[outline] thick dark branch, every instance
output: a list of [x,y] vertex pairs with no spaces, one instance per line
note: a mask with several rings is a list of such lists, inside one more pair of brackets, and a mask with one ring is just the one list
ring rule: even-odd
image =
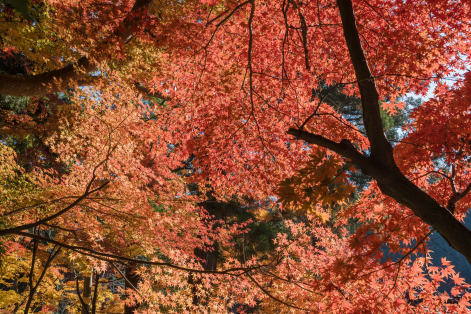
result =
[[266,264],[250,267],[243,267],[231,268],[224,270],[218,271],[194,269],[179,266],[171,263],[163,262],[156,262],[134,259],[112,254],[99,252],[89,248],[66,244],[55,240],[46,238],[39,235],[19,231],[14,234],[51,243],[65,248],[86,256],[110,262],[120,263],[129,262],[139,264],[158,266],[164,266],[175,269],[192,273],[215,274],[237,276],[244,275],[247,271],[256,270],[265,267],[271,267],[279,261],[275,259],[268,264]]
[[393,155],[393,150],[391,145],[384,135],[381,116],[380,117],[379,97],[374,78],[369,68],[362,46],[355,19],[354,12],[351,0],[337,0],[337,4],[339,8],[343,26],[344,35],[355,72],[359,87],[363,112],[363,119],[366,131],[371,147],[371,154],[372,158],[382,162],[388,167],[395,167]]
[[[75,65],[71,64],[61,69],[54,70],[35,75],[14,75],[0,74],[0,94],[16,96],[29,96],[42,95],[62,91],[76,83],[83,85],[87,84],[87,79],[88,73],[96,69],[96,65],[92,63],[86,58],[82,56]],[[89,78],[90,84],[93,78]]]
[[80,302],[82,306],[82,311],[86,313],[86,314],[90,314],[88,310],[88,306],[87,305],[84,301],[80,293],[79,284],[79,279],[77,275],[76,280],[76,288],[77,294],[79,298]]
[[458,202],[468,194],[471,190],[471,183],[470,183],[463,192],[455,192],[450,198],[447,204],[447,208],[450,212],[454,213],[456,204]]
[[97,304],[98,289],[99,285],[99,278],[98,271],[96,271],[95,274],[96,278],[95,283],[95,288],[93,297],[91,307],[92,305],[92,314],[96,314]]
[[57,245],[56,247],[54,247],[48,258],[46,262],[39,278],[34,288],[36,290],[43,279],[46,273],[46,272],[54,258],[58,255],[61,249],[60,245],[56,250]]
[[33,285],[33,277],[32,279],[34,269],[35,257],[38,246],[38,241],[39,240],[35,239],[35,250],[34,248],[32,263],[30,279],[29,278],[30,284],[30,290],[28,300],[25,307],[24,314],[28,314],[34,297],[38,288],[44,277],[53,259],[57,256],[61,249],[59,246],[57,250],[56,249],[57,246],[53,248],[53,250],[50,254],[44,266],[39,278],[34,286]]
[[[133,263],[129,263],[131,264],[126,265],[125,274],[126,281],[125,282],[125,291],[126,291],[130,288],[135,290],[138,286],[139,280],[140,280],[140,276],[135,272],[137,267],[137,265]],[[124,310],[124,314],[132,314],[136,313],[140,305],[137,301],[132,303],[134,304],[125,304]],[[129,298],[132,296],[128,293],[126,293],[126,297],[124,298]]]
[[[353,163],[357,164],[365,174],[369,175],[375,179],[382,193],[391,197],[399,203],[409,208],[426,223],[433,227],[452,247],[465,256],[471,264],[471,252],[468,247],[471,247],[471,231],[454,217],[453,213],[445,207],[441,206],[438,202],[408,179],[404,175],[396,166],[390,167],[385,167],[383,162],[377,160],[371,157],[365,157],[357,151],[349,141],[343,139],[340,143],[336,143],[319,135],[312,134],[306,131],[290,128],[288,133],[311,144],[319,145],[351,159]],[[470,191],[471,187],[467,187],[463,194]]]
[[144,97],[151,97],[161,99],[165,101],[170,101],[171,99],[170,97],[166,96],[161,93],[157,91],[152,91],[148,88],[137,83],[136,82],[135,87]]
[[[92,85],[99,78],[88,75],[89,73],[97,70],[96,64],[92,62],[86,57],[81,57],[76,64],[69,64],[63,68],[50,71],[35,75],[14,75],[0,74],[0,94],[16,96],[32,96],[41,95],[63,91],[75,84],[80,85]],[[142,10],[148,11],[153,6],[154,0],[137,0],[134,5],[128,17],[123,21],[122,26],[126,31],[122,33],[115,32],[114,36],[118,36],[126,45],[132,38],[133,34],[133,27],[137,24],[142,22],[141,18],[134,16],[134,14]]]
[[348,158],[350,158],[354,163],[359,165],[362,169],[364,168],[366,169],[370,163],[367,157],[363,156],[360,152],[357,151],[349,140],[343,140],[339,143],[337,143],[324,137],[319,135],[313,134],[307,131],[294,128],[290,128],[287,133],[296,137],[297,139],[301,139],[308,143],[320,146],[328,149]]
[[452,170],[451,177],[449,177],[450,184],[451,186],[452,192],[456,194],[457,193],[456,186],[454,180],[456,175],[456,171],[455,166],[456,165],[452,164]]
[[32,303],[37,286],[34,285],[34,270],[36,261],[36,257],[39,243],[37,239],[34,239],[32,259],[29,277],[28,277],[30,289],[29,292],[28,299],[25,306],[24,313],[28,314]]
[[302,33],[302,41],[305,57],[305,66],[307,71],[310,71],[309,56],[309,51],[307,45],[308,45],[307,40],[308,30],[306,22],[304,17],[301,12],[302,11],[298,11],[298,14],[300,21]]
[[130,287],[134,290],[140,295],[139,291],[138,290],[129,280],[114,263],[111,263],[111,264],[118,272]]

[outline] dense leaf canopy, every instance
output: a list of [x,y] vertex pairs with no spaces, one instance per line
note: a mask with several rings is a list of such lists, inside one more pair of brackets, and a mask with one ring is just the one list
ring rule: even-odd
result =
[[[467,73],[471,43],[471,9],[469,1],[297,0],[184,0],[180,1],[128,0],[30,0],[27,6],[0,1],[0,232],[1,240],[0,309],[7,312],[53,312],[64,306],[71,312],[94,313],[216,313],[244,312],[275,313],[315,313],[468,312],[470,289],[448,260],[431,260],[427,242],[434,230],[471,263],[471,232],[463,223],[471,203],[471,74]],[[423,103],[405,98],[410,93],[425,96],[434,82],[434,96]],[[111,289],[112,282],[124,277],[124,288]],[[85,292],[91,280],[93,293]],[[439,288],[447,284],[449,293]]]

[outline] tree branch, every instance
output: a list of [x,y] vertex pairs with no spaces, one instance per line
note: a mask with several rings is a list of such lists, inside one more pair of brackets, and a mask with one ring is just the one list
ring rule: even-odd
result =
[[14,233],[14,234],[55,244],[78,253],[83,255],[113,263],[120,263],[129,262],[133,263],[157,266],[164,266],[175,269],[194,273],[213,274],[240,276],[244,274],[248,271],[255,270],[265,267],[269,267],[276,263],[276,259],[269,263],[252,267],[237,267],[219,271],[204,270],[188,268],[165,262],[156,262],[141,260],[119,256],[120,255],[99,252],[92,249],[83,247],[66,244],[52,239],[50,239],[34,234],[19,231]]
[[76,200],[71,204],[65,208],[52,215],[42,219],[36,222],[27,224],[20,226],[2,230],[0,230],[0,236],[4,236],[7,235],[38,226],[56,218],[67,212],[73,208],[90,195],[100,190],[110,183],[108,181],[99,187],[90,191],[89,189],[91,184],[94,180],[92,179],[84,194]]
[[[53,70],[39,74],[33,75],[14,75],[0,74],[0,94],[15,96],[30,96],[43,95],[49,93],[54,93],[62,91],[76,84],[81,85],[93,84],[98,78],[89,75],[89,73],[97,70],[97,65],[89,59],[85,57],[81,57],[76,64],[70,64],[60,69]],[[113,34],[118,37],[126,44],[131,40],[133,35],[133,29],[136,24],[142,22],[142,19],[131,14],[143,10],[148,11],[152,6],[155,0],[137,0],[134,5],[128,17],[123,21],[121,25],[126,30],[123,34],[117,31]]]
[[288,307],[298,309],[304,311],[311,312],[315,312],[315,310],[307,309],[299,307],[296,306],[288,303],[274,296],[268,291],[264,288],[247,272],[246,275],[252,282],[254,282],[257,287],[264,293],[269,297],[274,300]]
[[376,87],[375,80],[371,73],[366,57],[363,50],[358,30],[356,24],[353,7],[351,0],[337,0],[337,4],[340,11],[344,34],[348,49],[358,82],[361,98],[363,113],[363,119],[366,131],[371,147],[371,157],[382,162],[388,167],[395,167],[393,155],[393,149],[391,145],[384,135],[379,104],[379,95]]
[[118,272],[122,277],[129,285],[130,286],[140,295],[139,291],[138,290],[129,280],[119,269],[114,263],[111,263],[111,264]]
[[52,200],[45,202],[39,203],[29,206],[16,209],[11,211],[4,214],[3,217],[7,217],[23,211],[28,210],[34,208],[38,206],[44,205],[51,204],[62,201],[62,200],[70,198],[78,198],[78,196],[66,196],[68,197],[63,197],[58,199]]
[[15,96],[30,96],[43,95],[49,93],[54,93],[62,91],[76,83],[80,85],[84,85],[91,82],[95,79],[91,77],[87,77],[89,72],[96,70],[96,65],[90,62],[86,57],[81,57],[76,64],[70,64],[61,69],[53,70],[43,73],[35,75],[16,75],[0,74],[0,94]]
[[337,143],[322,136],[311,133],[307,131],[294,128],[290,128],[287,133],[305,141],[305,142],[323,147],[333,151],[341,155],[351,159],[354,163],[359,165],[364,171],[368,172],[367,168],[369,168],[370,162],[369,158],[363,155],[355,149],[352,143],[348,140],[344,139],[339,143]]
[[76,288],[77,294],[79,298],[80,302],[82,306],[83,312],[87,313],[85,314],[90,314],[87,308],[87,304],[84,301],[81,295],[80,296],[79,284],[79,280],[77,275],[76,280]]
[[139,92],[143,94],[144,97],[152,97],[161,99],[165,101],[170,101],[171,99],[170,97],[166,96],[161,93],[157,91],[152,91],[148,88],[141,85],[137,83],[135,83],[135,87]]
[[[394,164],[393,167],[385,167],[383,163],[371,157],[364,156],[358,152],[349,140],[343,140],[339,143],[334,142],[321,136],[302,130],[290,128],[287,133],[292,135],[309,143],[321,146],[331,150],[350,159],[359,166],[363,173],[367,174],[375,179],[382,193],[392,198],[401,204],[409,208],[420,218],[426,223],[433,227],[452,247],[466,257],[471,264],[471,252],[468,247],[471,247],[471,232],[468,228],[455,218],[452,212],[438,203],[438,202],[408,179]],[[463,193],[465,196],[471,189],[469,185]]]
[[459,193],[460,192],[455,192],[450,198],[447,204],[447,209],[452,213],[454,213],[456,203],[458,202],[468,194],[471,190],[471,183],[469,183],[465,190],[463,192]]
[[28,314],[35,292],[36,288],[33,283],[34,270],[35,266],[36,258],[38,247],[38,240],[34,239],[32,259],[29,277],[28,277],[30,289],[29,292],[28,299],[25,306],[24,313]]
[[92,314],[96,314],[97,304],[98,289],[99,283],[99,278],[98,271],[95,271],[96,280],[95,281],[95,286],[94,293],[91,306],[92,306]]

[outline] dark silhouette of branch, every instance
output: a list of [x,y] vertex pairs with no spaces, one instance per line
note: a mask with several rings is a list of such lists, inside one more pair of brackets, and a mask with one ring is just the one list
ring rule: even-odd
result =
[[99,283],[99,278],[98,271],[95,271],[95,275],[96,279],[95,282],[95,286],[94,293],[91,306],[92,306],[92,314],[96,314],[97,304],[98,289]]
[[37,290],[45,275],[47,270],[49,267],[53,259],[60,253],[61,247],[55,246],[50,253],[48,258],[38,279],[33,286],[34,265],[36,260],[36,255],[38,247],[38,241],[36,238],[35,241],[33,251],[32,264],[29,278],[30,288],[28,300],[24,310],[24,314],[28,314],[32,303],[35,294],[36,294]]
[[79,286],[79,279],[77,275],[76,280],[76,291],[82,306],[82,312],[85,312],[86,314],[90,314],[88,310],[87,305],[84,301],[80,293]]
[[102,189],[107,185],[108,185],[110,181],[106,182],[96,189],[90,190],[91,183],[94,182],[95,178],[93,178],[87,188],[84,194],[71,204],[63,209],[52,215],[42,219],[36,222],[23,225],[11,228],[0,230],[0,236],[3,236],[15,233],[19,231],[31,228],[36,227],[60,216],[67,212],[76,206],[82,201],[84,200],[90,195]]
[[311,312],[315,312],[315,310],[307,309],[299,307],[296,306],[288,303],[272,295],[269,291],[264,288],[247,272],[246,275],[252,282],[254,282],[257,287],[264,293],[269,297],[274,300],[288,307],[298,309],[304,311]]
[[[375,179],[382,193],[392,198],[401,204],[409,208],[420,218],[435,229],[452,247],[466,257],[471,264],[471,231],[453,216],[453,212],[440,204],[403,174],[394,162],[393,149],[383,132],[379,104],[379,95],[376,88],[375,80],[370,71],[366,58],[364,54],[356,24],[353,6],[351,0],[336,0],[339,10],[343,25],[344,35],[355,73],[360,92],[364,124],[371,149],[371,154],[367,157],[357,151],[351,142],[345,139],[338,143],[324,137],[296,128],[289,128],[288,133],[310,144],[322,146],[350,159],[367,175]],[[461,199],[458,194],[453,201]],[[467,194],[471,188],[468,188],[463,193]]]
[[180,266],[166,262],[157,262],[135,259],[112,254],[99,252],[89,248],[71,245],[30,233],[22,232],[20,231],[13,234],[49,242],[60,246],[86,256],[112,263],[126,264],[126,262],[148,265],[163,266],[175,269],[194,273],[211,274],[227,275],[239,277],[249,271],[259,269],[265,267],[271,267],[277,264],[281,258],[279,256],[270,262],[271,263],[250,267],[237,267],[219,271],[193,269]]
[[[63,91],[75,84],[79,86],[84,85],[93,85],[100,78],[89,74],[97,70],[97,63],[86,57],[82,57],[74,64],[70,64],[60,69],[57,69],[34,75],[16,75],[0,74],[0,94],[15,96],[33,96],[59,92]],[[122,23],[121,28],[125,28],[124,32],[115,31],[114,35],[120,38],[124,44],[128,43],[133,37],[134,32],[133,29],[135,25],[141,23],[142,19],[136,17],[132,14],[128,14],[128,16]],[[148,11],[152,6],[155,0],[137,0],[130,12],[135,13],[144,10]]]

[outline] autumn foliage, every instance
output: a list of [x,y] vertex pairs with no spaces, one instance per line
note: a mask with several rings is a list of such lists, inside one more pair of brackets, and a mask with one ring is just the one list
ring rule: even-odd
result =
[[[471,296],[468,285],[447,259],[431,260],[428,240],[433,231],[439,234],[471,263],[471,232],[463,223],[471,203],[471,77],[468,56],[471,50],[470,3],[464,1],[298,0],[245,1],[57,0],[30,0],[27,13],[6,0],[0,2],[0,313],[58,312],[91,313],[456,313],[469,312]],[[434,82],[434,96],[416,107],[404,101],[409,93],[425,96]],[[390,136],[383,120],[404,117],[394,127],[397,137]]]

